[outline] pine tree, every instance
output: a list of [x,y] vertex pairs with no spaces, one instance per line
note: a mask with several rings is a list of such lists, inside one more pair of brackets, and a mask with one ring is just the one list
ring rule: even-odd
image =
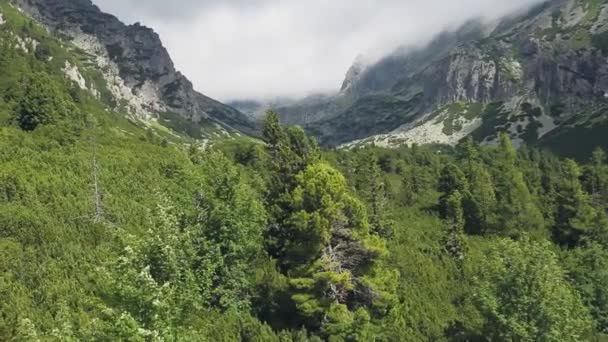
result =
[[496,186],[497,204],[497,213],[498,221],[496,225],[493,229],[494,232],[502,235],[515,236],[524,232],[530,232],[536,234],[543,235],[544,221],[542,214],[537,205],[527,186],[522,173],[517,166],[517,155],[508,136],[504,133],[500,134],[500,145],[497,152],[494,178]]
[[496,198],[496,194],[493,182],[489,173],[481,163],[473,163],[468,177],[469,185],[469,191],[465,192],[463,202],[466,220],[466,231],[471,234],[482,234],[487,232],[492,228],[495,223]]
[[210,289],[212,305],[223,310],[231,309],[240,310],[249,308],[251,271],[250,264],[260,257],[263,250],[262,238],[267,216],[260,199],[256,196],[248,185],[243,182],[237,168],[221,153],[213,152],[205,157],[202,168],[205,177],[197,199],[198,216],[196,220],[196,248],[203,267],[198,274],[208,273],[211,279]]
[[298,185],[292,194],[292,210],[284,228],[288,233],[289,241],[283,262],[287,274],[292,276],[290,283],[294,292],[293,299],[301,315],[306,318],[307,325],[314,329],[324,325],[324,321],[349,325],[353,318],[353,313],[349,311],[348,307],[361,306],[370,308],[374,306],[383,307],[390,304],[392,300],[391,288],[396,275],[394,271],[383,267],[381,262],[386,250],[381,240],[370,232],[364,206],[347,193],[345,179],[339,172],[325,164],[313,164],[297,176]]
[[291,211],[291,204],[290,193],[295,189],[297,182],[296,176],[310,165],[319,159],[318,147],[313,139],[308,138],[301,128],[293,127],[285,130],[280,126],[278,113],[270,111],[267,116],[265,123],[263,137],[266,144],[266,150],[268,157],[267,163],[265,203],[270,217],[269,228],[266,232],[266,246],[269,254],[280,259],[284,257],[290,239],[284,228],[288,215]]
[[355,187],[363,196],[364,201],[368,205],[369,221],[372,230],[384,237],[390,236],[390,225],[387,221],[385,215],[385,209],[387,201],[387,184],[379,165],[377,154],[371,149],[360,153],[356,166],[355,179]]
[[447,225],[447,233],[444,239],[443,243],[447,253],[461,264],[464,260],[467,248],[466,245],[466,238],[464,234],[465,218],[462,204],[463,200],[462,194],[457,190],[450,195],[446,200],[445,214]]
[[405,205],[409,206],[413,205],[417,197],[418,193],[418,187],[415,178],[413,167],[405,165],[401,167],[401,177],[402,197]]
[[440,200],[440,209],[443,218],[447,218],[449,207],[448,200],[454,193],[459,192],[462,199],[462,193],[468,193],[469,186],[465,175],[457,165],[449,163],[445,166],[441,172],[441,175],[439,181],[439,186],[438,190],[442,193]]
[[571,247],[579,244],[584,237],[592,234],[603,228],[603,212],[596,210],[592,205],[591,199],[587,193],[585,193],[580,182],[581,171],[578,165],[575,161],[568,159],[563,164],[562,179],[557,190],[557,194],[555,218],[555,225],[553,228],[553,236],[556,242],[562,245]]
[[458,146],[458,150],[460,157],[466,164],[466,170],[468,175],[473,174],[473,168],[479,161],[479,151],[472,137],[468,135],[468,137],[464,139],[462,143]]
[[605,165],[606,165],[606,154],[601,148],[597,148],[597,149],[593,151],[591,160],[589,180],[589,191],[592,197],[594,204],[597,205],[601,204],[607,197],[607,173]]

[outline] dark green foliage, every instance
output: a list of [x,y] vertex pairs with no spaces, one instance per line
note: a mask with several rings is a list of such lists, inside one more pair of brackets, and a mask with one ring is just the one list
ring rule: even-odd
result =
[[493,229],[496,233],[509,236],[516,236],[524,232],[529,232],[533,234],[543,234],[542,230],[544,227],[543,216],[533,198],[521,172],[517,167],[516,152],[507,135],[503,133],[500,136],[501,144],[495,156],[495,172],[497,204],[498,221]]
[[16,115],[15,119],[18,125],[24,130],[29,131],[33,131],[39,126],[55,123],[60,120],[70,119],[75,120],[79,120],[75,115],[77,110],[74,104],[61,91],[59,84],[45,73],[36,73],[29,77],[24,83],[22,94],[17,100]]
[[477,300],[482,313],[488,318],[484,327],[484,335],[491,340],[518,341],[528,340],[559,341],[581,341],[591,331],[591,319],[577,292],[567,281],[565,273],[558,263],[557,258],[547,243],[536,243],[525,238],[521,241],[500,240],[489,251],[477,272],[476,283]]
[[466,252],[466,240],[464,234],[465,219],[464,215],[464,211],[462,206],[463,200],[462,194],[457,190],[450,195],[445,201],[445,216],[447,224],[447,233],[444,239],[444,246],[448,254],[460,262],[464,260]]
[[[369,320],[370,314],[385,315],[392,302],[394,285],[397,277],[396,273],[382,264],[387,252],[381,239],[370,231],[364,205],[348,194],[346,181],[340,172],[326,164],[319,163],[315,145],[297,128],[282,129],[278,121],[278,115],[270,111],[266,120],[264,135],[267,144],[268,166],[275,176],[270,178],[268,204],[271,210],[273,224],[267,234],[269,253],[276,257],[282,272],[288,279],[291,300],[299,315],[299,323],[313,330],[321,330],[325,335],[345,338],[353,333],[354,325],[360,320]],[[380,171],[374,158],[375,172],[379,177]]]
[[279,124],[278,114],[269,111],[264,127],[263,136],[266,143],[267,163],[267,169],[271,172],[266,176],[267,185],[266,202],[270,216],[270,228],[267,233],[266,240],[270,255],[280,258],[285,255],[289,238],[282,227],[288,217],[291,204],[291,193],[297,187],[297,176],[309,165],[318,160],[319,156],[315,142],[305,135],[301,128],[292,128],[285,130]]
[[266,220],[266,213],[261,201],[248,185],[243,182],[239,173],[230,160],[221,154],[211,154],[202,160],[202,170],[205,177],[197,198],[196,236],[196,251],[201,259],[202,269],[197,273],[207,275],[211,281],[210,286],[211,304],[221,309],[245,309],[249,307],[250,283],[252,272],[249,265],[263,255],[262,235]]
[[589,195],[583,191],[580,181],[581,172],[579,166],[572,160],[567,160],[563,163],[562,170],[562,179],[557,188],[557,192],[555,212],[555,225],[553,229],[553,236],[557,243],[571,247],[580,244],[581,240],[592,235],[605,227],[608,222],[605,217],[605,213],[596,211],[593,207]]
[[594,47],[600,50],[604,55],[608,54],[608,32],[605,31],[600,33],[592,35],[591,41]]
[[604,246],[594,243],[578,248],[570,252],[565,254],[564,266],[572,280],[574,287],[578,289],[581,294],[583,300],[589,308],[594,319],[594,323],[598,332],[604,333],[608,333],[608,251]]
[[[479,146],[467,139],[458,148],[415,146],[389,150],[373,147],[357,150],[321,151],[302,129],[281,127],[276,113],[269,114],[264,131],[264,143],[247,138],[214,142],[206,146],[178,133],[203,137],[217,134],[175,119],[169,112],[159,121],[178,132],[125,119],[123,114],[110,111],[91,94],[66,84],[62,70],[67,59],[75,66],[80,60],[79,52],[69,50],[1,0],[0,7],[7,22],[0,32],[0,277],[0,341],[330,341],[601,340],[608,331],[607,296],[608,231],[604,212],[608,206],[608,169],[604,152],[588,150],[580,164],[531,148],[514,149],[505,134],[498,145]],[[30,53],[9,47],[12,31],[33,36],[43,45]],[[81,65],[87,84],[94,84],[106,101],[100,76]],[[485,105],[485,115],[500,112],[500,104]],[[374,108],[370,101],[358,108]],[[412,100],[402,114],[417,104]]]

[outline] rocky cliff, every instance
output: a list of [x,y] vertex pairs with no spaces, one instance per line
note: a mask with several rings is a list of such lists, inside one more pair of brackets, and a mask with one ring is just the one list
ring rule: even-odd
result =
[[196,127],[214,126],[226,131],[251,133],[254,129],[252,122],[243,114],[233,108],[223,104],[195,91],[192,84],[184,75],[177,71],[167,51],[163,46],[159,36],[152,30],[139,24],[125,25],[113,16],[102,12],[89,0],[13,0],[14,4],[27,14],[39,21],[49,29],[56,32],[70,41],[91,57],[103,73],[106,85],[111,94],[114,107],[121,107],[135,117],[145,120],[159,118],[163,121],[186,120]]
[[[607,120],[608,64],[608,7],[605,0],[552,0],[525,12],[494,23],[471,22],[456,32],[443,34],[425,48],[406,51],[401,50],[368,67],[351,82],[347,90],[324,104],[322,117],[314,106],[308,105],[307,116],[320,118],[304,124],[308,131],[318,136],[322,143],[329,145],[371,143],[390,146],[415,143],[440,143],[455,144],[466,135],[473,135],[478,141],[493,142],[498,131],[508,131],[515,141],[550,145],[569,137],[579,135],[602,142],[597,127],[604,127]],[[293,108],[285,108],[286,117],[293,113]]]

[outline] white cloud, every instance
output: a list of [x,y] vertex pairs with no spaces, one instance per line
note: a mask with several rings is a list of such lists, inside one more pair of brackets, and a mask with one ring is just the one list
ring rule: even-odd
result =
[[361,53],[376,57],[386,53],[399,46],[424,43],[444,29],[457,26],[474,17],[495,18],[540,1],[536,0],[275,0],[224,0],[220,1],[172,0],[93,0],[104,10],[116,15],[127,22],[139,21],[159,32],[177,67],[192,80],[197,89],[208,95],[224,100],[239,98],[255,98],[281,96],[301,96],[312,92],[336,90],[340,86],[346,71],[357,55]]

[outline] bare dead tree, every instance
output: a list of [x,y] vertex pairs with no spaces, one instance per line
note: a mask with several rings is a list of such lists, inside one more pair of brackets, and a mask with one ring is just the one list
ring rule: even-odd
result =
[[93,193],[94,212],[93,219],[93,223],[99,223],[104,221],[104,213],[102,199],[102,190],[99,183],[99,168],[97,156],[97,144],[96,133],[94,130],[94,126],[92,123],[93,127],[93,134],[91,138],[92,150],[92,167]]

